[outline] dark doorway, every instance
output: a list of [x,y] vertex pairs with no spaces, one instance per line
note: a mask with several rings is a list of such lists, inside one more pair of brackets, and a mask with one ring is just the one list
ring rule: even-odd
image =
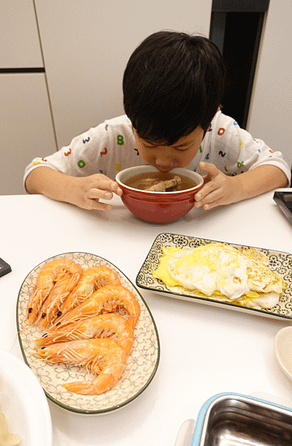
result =
[[[258,54],[265,14],[268,7],[269,2],[259,2],[258,7],[256,2],[217,1],[213,0],[210,33],[210,37],[218,46],[222,54],[226,66],[227,72],[225,94],[222,103],[224,113],[233,117],[242,128],[246,128],[250,102]],[[248,3],[252,3],[251,7]]]

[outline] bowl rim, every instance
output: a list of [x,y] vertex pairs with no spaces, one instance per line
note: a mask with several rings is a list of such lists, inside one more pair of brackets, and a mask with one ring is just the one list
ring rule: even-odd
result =
[[191,172],[191,174],[195,176],[198,181],[199,179],[199,184],[191,188],[186,189],[178,191],[160,192],[158,191],[142,190],[125,185],[120,179],[121,175],[126,171],[131,172],[132,170],[132,175],[131,174],[127,178],[136,174],[133,172],[141,170],[152,172],[159,172],[159,170],[153,166],[147,165],[143,165],[139,166],[134,166],[124,169],[120,171],[116,174],[115,181],[122,187],[131,191],[136,191],[148,194],[159,195],[159,194],[163,195],[167,194],[168,195],[172,194],[179,195],[184,193],[188,193],[194,191],[199,188],[204,184],[204,180],[202,176],[198,173],[186,167],[184,168],[175,168],[168,172],[171,173],[175,173],[183,175],[185,171]]

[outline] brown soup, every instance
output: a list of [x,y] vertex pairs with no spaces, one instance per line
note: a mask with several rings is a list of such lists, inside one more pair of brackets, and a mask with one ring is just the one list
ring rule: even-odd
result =
[[178,175],[173,173],[167,172],[145,172],[133,176],[124,181],[124,184],[130,187],[141,190],[150,190],[160,192],[168,192],[179,191],[189,189],[198,185],[193,179],[183,175]]

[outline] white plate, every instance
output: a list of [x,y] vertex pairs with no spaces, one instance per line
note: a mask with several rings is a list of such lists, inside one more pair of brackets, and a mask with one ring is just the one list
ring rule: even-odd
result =
[[276,356],[280,365],[286,376],[292,380],[292,327],[288,326],[283,328],[276,334],[274,342],[274,348]]
[[[145,390],[153,379],[159,363],[160,351],[158,333],[154,320],[148,307],[141,295],[128,278],[116,267],[108,261],[96,255],[82,252],[73,252],[60,254],[46,260],[34,268],[26,277],[20,289],[18,298],[17,313],[18,335],[21,348],[25,360],[39,380],[49,399],[60,407],[75,413],[86,415],[94,415],[106,413],[120,408],[131,402]],[[38,274],[43,265],[49,261],[61,257],[65,257],[79,263],[82,268],[89,268],[96,265],[103,265],[109,267],[117,273],[123,286],[130,290],[139,302],[141,313],[134,332],[135,336],[133,347],[128,359],[125,371],[118,383],[110,390],[100,395],[79,395],[68,391],[62,386],[65,381],[86,380],[94,379],[86,370],[78,367],[70,367],[64,364],[52,364],[46,363],[41,359],[35,357],[32,353],[35,348],[35,339],[39,338],[42,334],[40,327],[28,325],[26,315],[27,303]]]
[[28,366],[14,355],[2,349],[0,351],[0,407],[6,418],[9,432],[18,433],[22,438],[21,446],[52,446],[52,428],[51,417],[46,396],[39,382]]

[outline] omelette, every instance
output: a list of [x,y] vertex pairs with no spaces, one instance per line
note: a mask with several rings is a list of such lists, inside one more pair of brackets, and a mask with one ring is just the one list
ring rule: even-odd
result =
[[155,278],[161,280],[171,292],[192,296],[198,296],[258,309],[275,307],[285,287],[284,280],[268,267],[269,261],[267,257],[255,248],[238,249],[223,243],[210,243],[196,248],[178,248],[174,247],[162,248],[163,254],[160,259],[159,266],[152,273]]

